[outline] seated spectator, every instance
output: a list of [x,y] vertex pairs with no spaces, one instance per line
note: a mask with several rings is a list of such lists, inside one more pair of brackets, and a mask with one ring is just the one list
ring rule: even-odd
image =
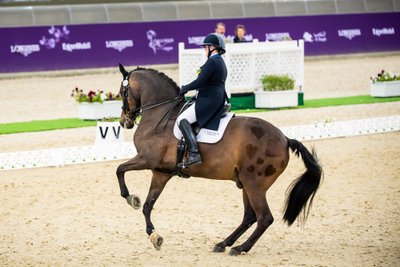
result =
[[215,26],[215,33],[219,34],[225,37],[225,24],[222,22],[218,22]]
[[236,26],[235,31],[235,35],[234,40],[233,38],[234,43],[238,43],[247,42],[247,41],[244,37],[244,36],[246,33],[246,29],[244,25],[239,24],[239,25]]

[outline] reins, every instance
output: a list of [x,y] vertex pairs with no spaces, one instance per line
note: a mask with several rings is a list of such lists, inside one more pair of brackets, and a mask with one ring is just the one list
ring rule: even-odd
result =
[[[142,111],[146,111],[159,106],[175,101],[174,105],[169,109],[167,111],[156,125],[156,126],[154,130],[156,134],[158,134],[162,132],[166,127],[168,122],[171,118],[171,114],[173,110],[184,98],[184,96],[178,95],[173,98],[160,103],[155,104],[152,106],[151,106],[144,110],[142,108]],[[162,129],[158,133],[157,129],[158,127],[165,118],[166,118],[165,123]]]

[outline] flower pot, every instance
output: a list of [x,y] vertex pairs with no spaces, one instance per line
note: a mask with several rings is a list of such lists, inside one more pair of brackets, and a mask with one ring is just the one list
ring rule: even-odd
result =
[[88,120],[96,120],[104,118],[116,118],[120,116],[121,112],[122,101],[120,100],[116,100],[112,101],[104,101],[103,103],[95,102],[96,103],[83,102],[78,104],[78,118]]
[[370,92],[371,96],[376,97],[389,97],[400,96],[400,81],[388,81],[384,82],[379,82],[371,83],[370,86]]
[[124,141],[124,137],[123,133],[122,128],[119,122],[107,122],[99,121],[98,123],[97,121],[96,134],[96,139],[95,144],[104,144],[116,142],[122,142]]
[[255,91],[255,107],[258,108],[273,108],[288,107],[297,106],[298,104],[298,94],[297,90],[274,91],[268,91],[259,90]]

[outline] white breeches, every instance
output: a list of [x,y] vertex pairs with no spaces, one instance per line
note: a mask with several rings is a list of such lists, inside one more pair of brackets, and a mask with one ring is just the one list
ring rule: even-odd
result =
[[192,105],[178,116],[177,121],[178,127],[181,120],[185,119],[191,124],[197,121],[195,110],[195,105],[197,104],[195,103]]

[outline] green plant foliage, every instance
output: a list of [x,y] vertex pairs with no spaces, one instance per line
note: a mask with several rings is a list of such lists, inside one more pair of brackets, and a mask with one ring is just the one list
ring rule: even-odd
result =
[[11,134],[27,132],[32,132],[54,130],[60,129],[75,128],[93,126],[97,125],[97,121],[88,121],[82,120],[75,118],[69,118],[65,119],[43,120],[24,122],[6,123],[0,123],[0,134]]
[[400,81],[400,75],[396,75],[391,73],[384,70],[383,70],[375,76],[370,78],[373,83],[380,82],[398,81]]
[[264,75],[266,76],[262,76],[261,80],[263,87],[264,90],[269,91],[275,91],[290,90],[294,89],[294,84],[295,82],[293,78],[289,77],[289,75]]

